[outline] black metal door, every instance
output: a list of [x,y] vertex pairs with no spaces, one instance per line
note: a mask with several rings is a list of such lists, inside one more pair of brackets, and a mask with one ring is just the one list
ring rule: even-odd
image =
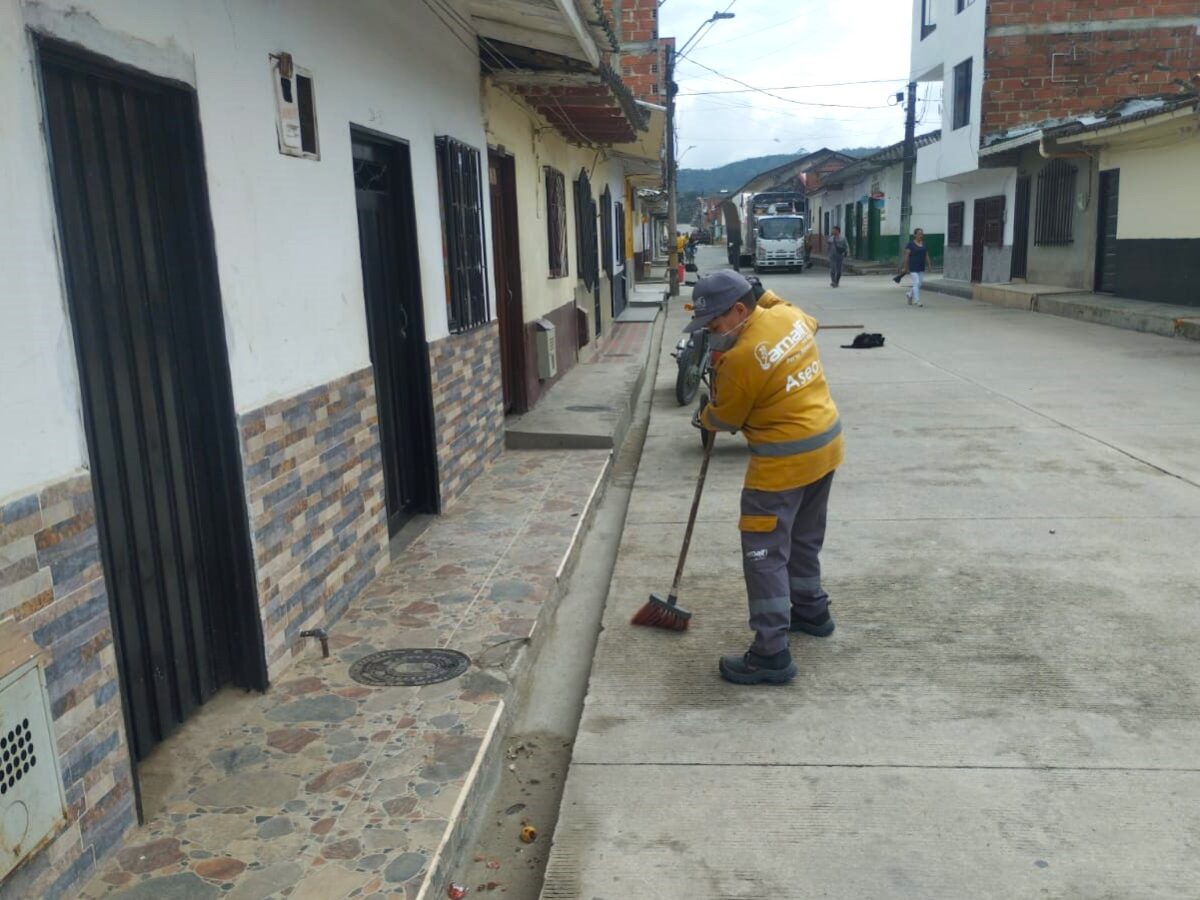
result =
[[522,413],[526,410],[523,296],[521,279],[515,162],[513,156],[489,151],[489,175],[497,317],[499,321],[502,385],[505,413]]
[[973,220],[971,279],[973,283],[982,283],[984,264],[984,253],[986,237],[987,201],[982,199],[974,200]]
[[378,139],[354,129],[352,143],[361,260],[371,358],[375,376],[389,533],[393,534],[416,513],[435,511],[438,503],[427,351],[422,310],[409,152],[405,144]]
[[69,301],[78,360],[101,543],[129,732],[135,758],[141,759],[225,682],[264,689],[267,675],[250,558],[234,410],[195,105],[191,91],[132,74],[45,42],[41,47],[47,123]]
[[612,282],[612,311],[614,319],[620,315],[626,307],[627,285],[627,270],[625,244],[625,220],[623,204],[618,201],[614,206],[615,210],[616,246],[616,257]]
[[1119,205],[1119,169],[1101,171],[1099,183],[1099,197],[1095,291],[1110,292],[1115,291],[1118,272],[1117,241],[1117,229]]
[[589,177],[586,170],[582,169],[575,183],[575,198],[577,237],[577,271],[585,286],[593,294],[594,328],[595,337],[599,337],[602,332],[602,314],[599,269],[599,255],[597,247],[597,226],[598,208],[592,193]]
[[1030,209],[1031,181],[1030,176],[1022,176],[1017,179],[1015,201],[1013,246],[1012,251],[1011,278],[1027,278]]

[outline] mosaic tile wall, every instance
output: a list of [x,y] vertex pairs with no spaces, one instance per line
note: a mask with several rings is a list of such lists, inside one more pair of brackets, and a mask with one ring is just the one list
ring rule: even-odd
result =
[[[501,378],[498,325],[492,322],[465,334],[451,336],[430,344],[430,358],[433,400],[437,433],[437,451],[442,507],[450,505],[504,448],[503,393]],[[570,353],[572,349],[560,345],[559,353]]]
[[334,620],[386,563],[387,534],[384,487],[373,372],[369,367],[330,383],[239,416],[246,492],[270,677],[273,681],[303,648],[298,642],[299,631]]
[[42,851],[12,873],[0,887],[0,898],[73,897],[98,863],[118,847],[136,820],[107,593],[102,569],[90,475],[83,474],[0,504],[0,628],[18,628],[44,649],[44,667],[68,808],[67,825]]

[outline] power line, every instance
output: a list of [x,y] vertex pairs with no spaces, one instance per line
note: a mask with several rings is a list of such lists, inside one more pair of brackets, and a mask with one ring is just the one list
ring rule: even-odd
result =
[[772,93],[768,90],[761,88],[720,72],[693,59],[689,59],[688,62],[732,82],[739,84],[753,92],[761,93],[772,98],[796,105],[838,108],[867,109],[875,109],[886,108],[886,105],[869,106],[848,104],[826,103],[811,101],[802,101]]
[[906,77],[899,77],[890,79],[874,79],[855,81],[794,85],[765,88],[748,88],[705,91],[681,92],[676,96],[700,96],[722,94],[739,94],[756,92],[762,90],[792,90],[876,84],[902,83],[907,81]]

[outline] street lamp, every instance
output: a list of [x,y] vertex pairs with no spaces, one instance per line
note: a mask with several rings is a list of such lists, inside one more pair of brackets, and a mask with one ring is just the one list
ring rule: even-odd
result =
[[677,56],[682,56],[696,38],[699,33],[706,25],[710,25],[718,21],[735,18],[736,14],[729,12],[714,12],[710,18],[702,23],[687,41],[676,53]]
[[691,145],[680,153],[676,160],[677,163],[681,161],[688,151],[689,152],[691,149],[695,149],[696,145]]
[[672,243],[668,255],[669,296],[679,296],[678,255],[674,242],[677,225],[677,201],[675,143],[674,139],[675,123],[675,102],[676,86],[674,82],[674,72],[675,62],[683,52],[691,46],[705,26],[711,25],[718,21],[735,18],[735,14],[727,12],[714,12],[710,18],[703,22],[681,48],[668,53],[666,78],[667,100],[667,178],[669,231]]

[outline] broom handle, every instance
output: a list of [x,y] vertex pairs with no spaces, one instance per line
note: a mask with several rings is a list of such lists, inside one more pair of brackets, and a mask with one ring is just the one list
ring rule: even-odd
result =
[[715,442],[716,435],[714,431],[705,443],[701,466],[697,481],[695,492],[675,573],[668,600],[669,604],[674,605],[676,601],[692,536],[708,468],[712,447]]

